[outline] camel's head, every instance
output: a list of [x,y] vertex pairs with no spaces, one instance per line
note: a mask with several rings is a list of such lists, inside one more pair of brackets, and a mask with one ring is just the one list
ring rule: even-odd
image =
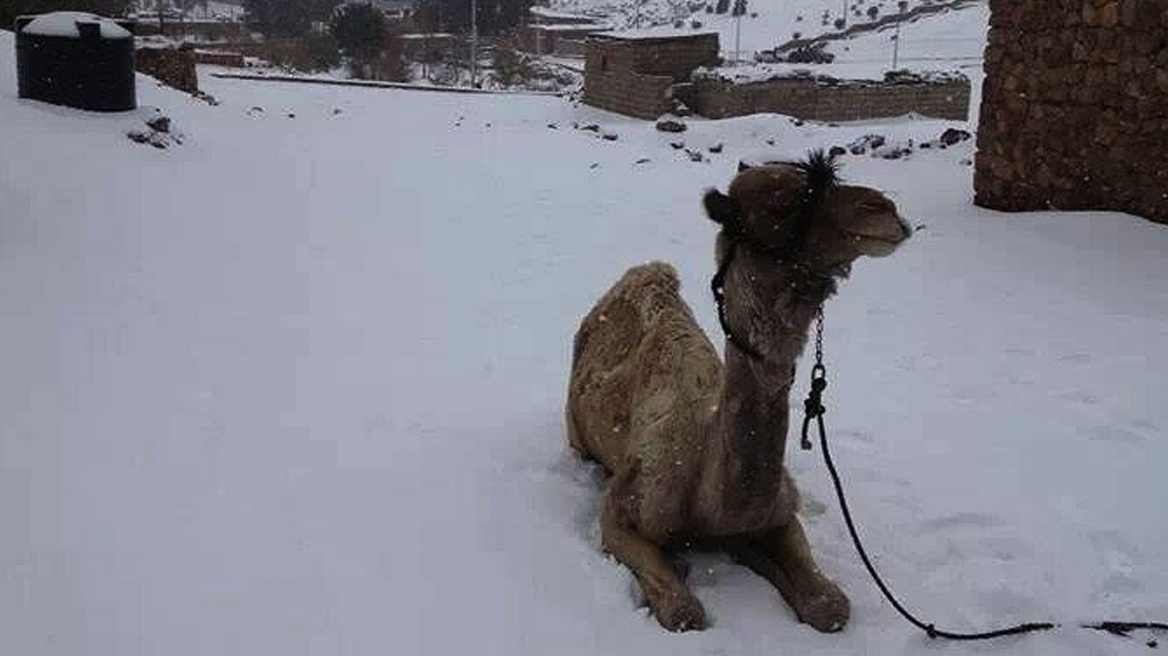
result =
[[[792,320],[791,297],[802,299],[803,312],[811,311],[835,290],[835,279],[847,276],[852,262],[862,255],[882,257],[890,254],[913,233],[891,200],[872,188],[837,184],[834,164],[821,151],[812,153],[807,162],[770,164],[756,167],[741,167],[726,195],[711,189],[704,198],[706,211],[722,228],[717,247],[718,270],[712,282],[720,321],[730,341],[760,361],[765,352],[783,347]],[[779,304],[789,304],[782,312],[776,312]]]
[[833,165],[820,154],[813,154],[806,163],[775,163],[752,167],[741,166],[726,195],[712,190],[705,197],[706,212],[726,229],[727,237],[787,261],[796,262],[823,273],[846,271],[847,265],[862,255],[882,257],[890,254],[911,235],[912,229],[900,216],[894,203],[874,188],[837,184]]

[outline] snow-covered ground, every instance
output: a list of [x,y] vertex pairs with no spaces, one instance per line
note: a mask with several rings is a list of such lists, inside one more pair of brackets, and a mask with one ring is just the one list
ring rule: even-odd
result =
[[[723,52],[727,59],[749,60],[754,52],[771,49],[794,38],[796,33],[803,38],[838,32],[836,25],[847,5],[846,27],[873,22],[867,11],[871,6],[877,9],[877,19],[897,12],[897,2],[879,0],[748,0],[747,13],[740,20],[728,14],[706,13],[703,4],[684,0],[549,0],[552,7],[568,12],[593,15],[627,32],[654,35],[718,32]],[[948,57],[956,49],[966,48],[975,57],[980,57],[988,6],[985,2],[964,6],[961,10],[928,15],[903,27],[902,63],[923,68],[943,53]],[[854,56],[833,45],[829,49],[844,61],[870,61],[890,64],[892,59],[891,30],[857,39],[872,42],[859,46]],[[938,0],[907,0],[906,12],[921,6],[947,4]],[[983,20],[980,31],[970,31],[965,22]],[[717,0],[705,3],[713,8]]]
[[[820,563],[851,593],[854,620],[843,634],[821,635],[797,623],[772,588],[722,557],[698,556],[690,579],[715,622],[705,633],[667,634],[635,604],[628,572],[599,552],[595,532],[596,476],[566,453],[561,418],[571,339],[578,319],[626,267],[652,258],[674,262],[702,325],[717,334],[708,291],[714,227],[698,210],[702,189],[727,184],[739,159],[764,159],[849,141],[869,131],[922,142],[956,122],[905,120],[826,127],[770,115],[692,124],[682,137],[690,148],[726,147],[695,164],[650,125],[546,97],[474,96],[201,79],[222,104],[213,107],[140,81],[140,103],[162,108],[188,138],[161,151],[125,139],[149,112],[114,115],[84,113],[16,99],[11,34],[0,34],[0,653],[25,655],[626,654],[1144,654],[1144,634],[1129,640],[1073,629],[975,646],[934,643],[906,625],[881,600],[851,550],[817,454],[788,453],[805,495],[804,516]],[[888,191],[911,221],[928,226],[891,259],[861,262],[827,310],[828,422],[855,513],[881,570],[909,605],[947,629],[977,629],[1022,621],[1168,618],[1168,529],[1161,514],[1168,419],[1159,376],[1168,365],[1168,290],[1161,284],[1168,231],[1139,219],[1114,213],[1001,214],[972,207],[968,144],[892,162],[848,156],[844,176]],[[573,121],[598,123],[618,141],[570,128]]]

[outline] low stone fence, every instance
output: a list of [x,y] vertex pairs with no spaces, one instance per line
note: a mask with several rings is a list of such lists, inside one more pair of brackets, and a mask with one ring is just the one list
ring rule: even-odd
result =
[[242,68],[246,66],[246,61],[245,57],[242,53],[222,50],[210,50],[196,49],[194,52],[197,63],[227,67]]
[[695,112],[708,118],[724,118],[760,113],[779,113],[807,120],[826,121],[847,121],[899,116],[910,113],[942,119],[965,120],[969,117],[970,83],[964,76],[950,75],[938,78],[918,77],[882,81],[848,80],[809,76],[783,77],[763,81],[737,82],[710,75],[699,74],[691,87],[678,94]]
[[673,79],[667,76],[647,75],[625,70],[598,73],[591,73],[585,77],[584,94],[584,103],[634,117],[653,120],[673,109],[672,95]]
[[166,48],[144,47],[137,49],[135,56],[135,64],[137,71],[153,77],[171,87],[189,93],[199,92],[196,68],[196,58],[193,50],[188,48]]

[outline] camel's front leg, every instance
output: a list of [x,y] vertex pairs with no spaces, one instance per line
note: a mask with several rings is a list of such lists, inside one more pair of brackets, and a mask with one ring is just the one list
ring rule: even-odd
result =
[[707,626],[704,609],[699,601],[688,588],[661,547],[639,534],[619,500],[629,498],[627,492],[623,492],[622,477],[618,475],[604,496],[601,514],[601,527],[603,547],[632,571],[641,587],[656,618],[663,627],[671,631],[700,630]]
[[727,549],[731,556],[773,584],[802,621],[823,632],[842,631],[851,613],[849,600],[839,586],[822,574],[815,563],[803,529],[797,517],[793,516],[786,526],[755,535],[738,537],[729,541]]

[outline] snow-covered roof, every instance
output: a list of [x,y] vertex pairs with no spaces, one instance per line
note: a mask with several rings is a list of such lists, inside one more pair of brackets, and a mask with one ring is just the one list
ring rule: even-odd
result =
[[605,32],[603,37],[622,40],[649,40],[691,38],[709,36],[718,36],[718,32],[677,29],[639,29],[637,30],[625,30],[614,32]]
[[848,85],[882,83],[901,84],[939,84],[951,82],[968,82],[968,77],[958,71],[948,70],[931,70],[886,72],[882,69],[860,64],[820,64],[816,65],[785,63],[710,67],[699,68],[694,73],[695,77],[720,79],[739,84],[747,84],[782,79],[810,79],[824,85]]
[[602,24],[591,24],[570,23],[566,24],[545,24],[529,25],[530,29],[547,32],[606,32],[612,29],[612,25]]
[[596,17],[584,14],[559,11],[543,6],[533,6],[528,9],[532,15],[553,20],[574,20],[583,22],[599,20]]
[[83,12],[62,11],[39,15],[25,26],[21,31],[25,34],[71,38],[81,38],[78,23],[96,23],[99,27],[101,37],[107,39],[117,39],[132,38],[132,33],[116,23],[115,21],[92,14]]

